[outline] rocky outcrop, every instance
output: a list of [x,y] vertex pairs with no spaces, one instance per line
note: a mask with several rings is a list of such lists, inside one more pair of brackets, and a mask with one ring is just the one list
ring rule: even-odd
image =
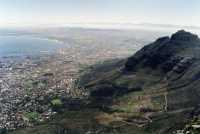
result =
[[[129,93],[139,92],[146,95],[137,96],[136,94],[133,98],[139,98],[133,101],[145,101],[150,100],[151,102],[145,106],[140,106],[140,108],[151,108],[153,111],[158,110],[175,110],[184,108],[189,107],[197,106],[199,104],[200,88],[200,52],[199,54],[200,46],[200,40],[197,35],[188,32],[181,30],[174,34],[170,37],[162,37],[158,39],[154,42],[144,47],[126,60],[123,66],[114,67],[110,70],[102,72],[100,70],[95,77],[86,84],[91,93],[91,97],[100,99],[101,98],[107,98],[111,97],[115,100],[121,96],[129,95]],[[122,103],[121,101],[118,102]]]
[[198,36],[189,32],[183,31],[185,30],[181,30],[176,33],[177,34],[172,35],[171,40],[176,41],[182,41],[191,42],[198,41],[199,40]]
[[[139,64],[139,67],[143,66],[147,66],[152,68],[156,68],[160,67],[162,68],[164,72],[167,72],[174,68],[172,67],[174,66],[180,62],[185,62],[186,59],[187,63],[189,59],[194,59],[191,57],[195,57],[195,55],[189,52],[191,49],[195,49],[196,47],[200,47],[196,45],[198,44],[199,46],[200,42],[200,41],[197,35],[192,34],[183,30],[181,30],[171,36],[171,38],[167,37],[164,37],[160,38],[151,44],[146,46],[135,54],[135,55],[129,58],[128,59],[125,65],[125,70],[128,71],[133,71]],[[185,55],[189,54],[188,57]]]

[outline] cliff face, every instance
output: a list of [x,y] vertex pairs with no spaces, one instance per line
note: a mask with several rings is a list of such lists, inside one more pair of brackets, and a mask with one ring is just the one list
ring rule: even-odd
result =
[[[167,37],[160,38],[151,44],[146,46],[141,50],[137,52],[134,56],[130,57],[125,64],[124,71],[131,73],[135,72],[136,78],[139,70],[144,70],[148,69],[148,73],[157,72],[156,77],[153,73],[153,76],[160,79],[156,82],[152,83],[151,85],[145,86],[145,83],[148,83],[148,81],[145,81],[142,87],[143,91],[148,90],[152,88],[155,90],[157,85],[162,89],[164,89],[167,94],[168,106],[169,109],[174,109],[193,106],[198,105],[199,101],[198,100],[200,93],[199,86],[200,88],[200,60],[199,62],[200,54],[199,52],[200,48],[200,41],[197,35],[192,34],[188,32],[181,30],[171,36],[171,38]],[[144,77],[149,77],[148,74]],[[160,86],[162,82],[164,85]],[[160,89],[157,89],[158,92]]]
[[146,67],[151,67],[152,69],[156,69],[158,68],[163,70],[161,71],[167,72],[171,71],[173,68],[175,66],[182,61],[183,61],[183,59],[187,60],[199,57],[198,52],[199,51],[195,48],[199,49],[199,45],[200,41],[197,35],[192,34],[188,32],[181,30],[171,36],[171,38],[167,37],[164,37],[160,38],[151,44],[146,46],[141,50],[139,51],[133,56],[129,58],[125,65],[125,70],[129,71],[133,71],[139,65],[143,65],[143,67],[148,66]]

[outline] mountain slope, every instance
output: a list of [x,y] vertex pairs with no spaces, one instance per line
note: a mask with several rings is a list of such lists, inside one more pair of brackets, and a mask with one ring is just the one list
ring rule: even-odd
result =
[[[199,101],[198,101],[200,93],[200,59],[199,61],[200,55],[199,51],[200,49],[200,39],[196,35],[186,32],[182,30],[177,32],[178,33],[173,34],[171,38],[167,37],[160,38],[151,44],[146,46],[139,51],[128,59],[124,64],[119,64],[125,62],[123,61],[118,62],[119,66],[115,65],[112,69],[104,71],[98,70],[98,71],[94,79],[89,81],[84,84],[86,88],[90,89],[91,93],[91,97],[96,98],[103,99],[111,97],[118,98],[131,94],[135,97],[133,101],[150,101],[149,104],[145,103],[144,105],[138,106],[140,104],[137,104],[137,108],[133,108],[133,110],[138,110],[142,108],[148,108],[154,110],[176,110],[180,108],[185,108],[194,106],[198,105]],[[155,103],[160,103],[159,106]]]
[[199,102],[200,92],[200,40],[197,35],[181,30],[169,37],[163,37],[144,47],[132,56],[126,59],[105,62],[104,64],[95,66],[87,73],[80,78],[80,86],[86,88],[90,94],[89,98],[86,102],[85,108],[76,110],[68,108],[65,112],[55,116],[53,120],[47,123],[31,128],[16,131],[12,134],[20,134],[24,133],[35,134],[43,134],[47,133],[58,134],[112,134],[171,134],[176,130],[183,127],[192,117],[200,114]]
[[[111,64],[112,68],[107,70],[102,66],[94,71],[91,71],[89,79],[84,79],[82,84],[90,91],[90,95],[92,99],[93,105],[106,108],[112,111],[120,113],[131,113],[131,115],[123,118],[140,126],[144,126],[155,120],[158,118],[166,118],[159,115],[173,115],[177,114],[180,115],[184,112],[185,117],[182,118],[182,123],[196,109],[198,109],[200,103],[199,99],[200,95],[200,40],[197,35],[181,30],[169,37],[163,37],[158,39],[154,42],[144,47],[132,56],[125,60],[118,61]],[[117,116],[122,118],[122,115]]]

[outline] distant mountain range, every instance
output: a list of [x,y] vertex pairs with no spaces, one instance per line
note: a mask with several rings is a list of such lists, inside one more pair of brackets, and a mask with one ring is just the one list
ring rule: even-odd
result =
[[124,29],[133,29],[137,28],[142,29],[140,28],[146,29],[157,30],[154,28],[161,29],[170,30],[174,29],[178,30],[176,29],[181,29],[196,30],[200,30],[200,26],[181,25],[167,24],[162,24],[146,23],[71,23],[67,24],[62,25],[64,26],[77,27],[81,27],[85,28],[83,27],[92,28],[107,28]]

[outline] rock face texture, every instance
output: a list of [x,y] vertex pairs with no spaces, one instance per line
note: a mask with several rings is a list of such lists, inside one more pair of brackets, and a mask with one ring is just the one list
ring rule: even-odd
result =
[[129,58],[125,65],[125,70],[129,71],[133,71],[139,65],[148,66],[152,68],[152,69],[161,67],[162,68],[164,72],[168,72],[177,64],[181,62],[185,62],[182,64],[187,64],[188,61],[192,59],[199,56],[200,55],[195,55],[195,51],[197,54],[198,52],[199,51],[194,49],[199,48],[199,45],[200,41],[197,35],[192,34],[188,32],[181,30],[174,34],[173,34],[171,38],[167,37],[164,37],[160,38],[151,44],[146,46],[141,50],[139,51],[133,56]]
[[192,107],[197,107],[200,103],[199,99],[200,95],[200,40],[197,35],[181,30],[174,34],[170,37],[163,37],[158,39],[154,42],[148,45],[147,45],[130,57],[125,61],[121,61],[113,68],[103,72],[97,70],[98,73],[95,74],[95,78],[85,83],[85,87],[91,91],[91,97],[97,100],[112,98],[111,107],[122,110],[126,109],[128,103],[134,103],[131,106],[130,111],[139,111],[142,109],[149,109],[152,111],[169,111],[185,109]]

